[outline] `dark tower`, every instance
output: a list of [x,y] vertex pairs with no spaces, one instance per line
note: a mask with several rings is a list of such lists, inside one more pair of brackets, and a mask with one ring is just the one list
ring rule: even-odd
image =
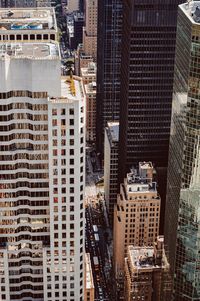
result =
[[98,29],[97,52],[97,124],[96,128],[97,146],[97,150],[103,155],[104,135],[104,131],[108,121],[119,121],[119,113],[120,77],[121,55],[121,42],[122,20],[122,0],[100,0],[98,3]]
[[[153,162],[158,171],[158,182],[161,189],[162,199],[165,195],[166,179],[166,171],[168,159],[168,155],[171,113],[173,83],[175,48],[177,14],[178,4],[183,1],[179,0],[123,0],[123,11],[122,53],[121,75],[120,114],[119,160],[119,183],[123,182],[126,173],[132,165],[136,164],[140,161],[149,161]],[[164,205],[161,213],[164,217]]]

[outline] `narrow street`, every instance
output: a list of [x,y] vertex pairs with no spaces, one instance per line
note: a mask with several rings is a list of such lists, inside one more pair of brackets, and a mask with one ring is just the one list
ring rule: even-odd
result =
[[102,201],[100,197],[101,193],[100,189],[96,187],[95,183],[99,181],[102,177],[102,173],[98,165],[94,160],[93,153],[88,148],[86,158],[86,188],[85,192],[86,196],[86,209],[85,213],[86,219],[86,252],[90,253],[91,259],[95,289],[95,301],[108,301],[112,299],[110,288],[110,283],[111,263],[108,242],[108,236]]

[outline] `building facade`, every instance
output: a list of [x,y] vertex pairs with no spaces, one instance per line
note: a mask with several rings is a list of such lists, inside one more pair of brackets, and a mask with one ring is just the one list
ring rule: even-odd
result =
[[85,7],[85,26],[83,29],[83,45],[84,53],[88,55],[91,55],[94,59],[94,61],[96,61],[97,53],[97,11],[98,5],[97,0],[86,0]]
[[96,82],[92,82],[84,85],[85,89],[86,99],[86,141],[91,144],[91,143],[95,143],[96,139]]
[[89,63],[87,68],[82,68],[81,71],[81,75],[85,90],[86,98],[86,141],[89,143],[95,143],[96,139],[96,64],[94,63]]
[[[1,172],[0,187],[0,283],[0,299],[8,301],[21,300],[48,301],[83,300],[84,296],[84,211],[83,204],[85,176],[84,131],[85,115],[84,111],[85,97],[81,78],[60,78],[60,72],[61,62],[59,44],[51,39],[51,35],[56,40],[57,34],[55,17],[53,9],[38,10],[32,9],[12,9],[12,16],[7,16],[5,10],[0,10],[0,96],[1,100],[0,113],[0,168]],[[32,28],[35,19],[37,19],[37,26]]]
[[171,300],[172,283],[170,276],[170,269],[164,249],[164,240],[162,236],[158,236],[156,241],[153,247],[141,247],[129,246],[128,249],[127,256],[125,260],[125,296],[124,300],[127,301],[143,300],[148,301],[166,301]]
[[97,114],[96,132],[97,130],[96,136],[98,137],[97,144],[97,151],[103,154],[104,150],[104,131],[108,121],[119,121],[119,112],[120,102],[119,103],[120,84],[121,51],[122,18],[122,0],[102,0],[98,2],[98,6],[97,51],[97,67],[98,65],[97,74],[97,108],[98,116]]
[[128,174],[124,181],[124,183],[120,185],[120,194],[118,195],[117,204],[115,205],[114,218],[114,230],[113,241],[114,264],[115,274],[117,279],[124,275],[124,259],[127,255],[128,245],[141,246],[152,246],[156,239],[159,233],[160,211],[160,206],[161,200],[156,187],[156,182],[153,182],[153,167],[151,162],[139,162],[139,172],[135,170]]
[[[200,300],[199,271],[199,247],[200,243],[199,236],[200,226],[199,215],[199,210],[200,202],[199,197],[200,185],[199,160],[199,94],[200,70],[198,65],[200,58],[200,1],[191,1],[179,6],[178,17],[175,67],[174,86],[172,113],[172,120],[170,142],[167,195],[165,231],[166,239],[166,246],[169,253],[172,274],[174,275],[174,299],[178,301]],[[173,232],[173,240],[170,238]]]
[[108,122],[108,126],[105,129],[104,156],[104,185],[105,197],[106,207],[108,211],[109,219],[110,226],[113,227],[114,211],[114,206],[117,202],[118,184],[117,179],[118,181],[118,152],[119,144],[118,146],[119,140],[119,122]]
[[183,0],[166,0],[162,1],[158,0],[127,0],[123,0],[123,7],[122,53],[121,76],[120,103],[119,168],[119,178],[118,183],[120,184],[131,166],[145,160],[153,162],[158,174],[158,185],[162,200],[161,213],[162,217],[160,227],[161,233],[163,233],[167,175],[168,154],[170,130],[172,98],[174,67],[175,48],[177,13],[178,4]]
[[74,24],[73,22],[74,30],[73,43],[71,45],[72,49],[74,49],[76,50],[79,44],[82,44],[83,38],[83,30],[84,22],[84,18],[83,14],[82,14],[78,12],[74,15]]

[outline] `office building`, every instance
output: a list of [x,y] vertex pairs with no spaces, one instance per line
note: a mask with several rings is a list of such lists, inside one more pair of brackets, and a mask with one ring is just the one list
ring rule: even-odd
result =
[[[23,8],[25,9],[16,8],[18,9],[12,9],[12,11],[8,11],[7,9],[0,9],[0,43],[2,44],[7,41],[12,43],[13,42],[23,42],[21,41],[28,42],[49,42],[57,40],[57,28],[55,16],[53,8],[45,8],[45,10],[37,9]],[[33,55],[34,53],[34,48],[32,47]]]
[[17,300],[51,301],[78,300],[84,300],[84,219],[83,204],[85,173],[84,111],[85,97],[81,78],[60,78],[60,72],[61,60],[58,42],[52,39],[56,40],[57,33],[55,16],[53,9],[12,9],[12,16],[7,16],[4,10],[0,10],[0,79],[0,96],[1,100],[0,111],[0,168],[1,172],[0,187],[1,200],[0,209],[0,300],[12,301]]
[[92,82],[84,85],[86,98],[86,141],[89,143],[94,143],[96,140],[96,82]]
[[90,143],[94,143],[96,139],[96,64],[93,62],[88,64],[88,67],[84,68],[81,68],[81,75],[83,83],[85,89],[86,101],[86,141]]
[[128,174],[124,181],[120,186],[120,194],[118,195],[117,202],[114,213],[114,232],[113,236],[114,268],[115,274],[117,279],[120,278],[124,271],[124,259],[127,255],[127,250],[129,245],[140,246],[152,246],[159,233],[160,207],[161,200],[156,187],[156,182],[153,181],[153,167],[151,162],[139,162],[139,171],[135,170]]
[[83,32],[84,20],[84,16],[80,13],[76,12],[78,13],[74,14],[73,19],[74,34],[73,35],[73,42],[71,44],[72,49],[74,49],[76,50],[79,44],[82,44],[83,38]]
[[105,128],[104,157],[104,183],[105,199],[106,207],[108,211],[109,219],[110,226],[113,227],[114,209],[114,205],[115,205],[117,201],[118,185],[118,164],[119,130],[119,122],[108,122],[108,124],[106,128]]
[[97,53],[97,0],[86,0],[85,7],[85,26],[83,29],[83,49],[85,54],[90,55],[94,58],[95,62],[96,61]]
[[175,296],[174,300],[179,301],[189,301],[200,299],[199,247],[200,243],[199,213],[200,201],[199,197],[200,193],[199,152],[199,140],[200,136],[199,127],[199,86],[200,70],[198,64],[200,57],[200,1],[189,1],[179,6],[178,15],[175,67],[174,88],[172,110],[172,120],[170,141],[167,194],[166,211],[165,228],[166,242],[172,274],[174,274],[174,284]]
[[97,48],[97,67],[98,65],[97,74],[97,108],[98,116],[97,114],[96,135],[98,138],[96,145],[97,151],[103,154],[104,150],[104,133],[107,122],[114,121],[119,121],[120,94],[120,79],[121,57],[121,46],[122,24],[122,0],[102,0],[98,2]]
[[35,7],[51,7],[51,0],[1,0],[0,3],[0,7],[5,8],[9,8],[16,7],[14,8],[30,7],[34,8]]
[[88,84],[94,82],[96,82],[96,73],[97,69],[96,67],[96,63],[92,62],[90,62],[87,67],[82,67],[81,70],[81,75],[83,82],[83,84]]
[[75,53],[75,74],[79,76],[80,76],[82,67],[83,68],[88,68],[89,64],[94,62],[94,58],[90,55],[85,54],[83,48],[83,44],[79,44]]
[[167,301],[171,300],[172,284],[169,271],[170,271],[168,262],[165,254],[164,247],[164,239],[162,236],[158,236],[156,241],[153,247],[136,247],[132,245],[128,247],[127,257],[125,260],[125,296],[124,300],[127,301],[143,300],[148,301]]
[[85,256],[85,280],[84,301],[94,301],[95,295],[94,285],[93,278],[91,262],[90,258],[90,254],[88,253],[86,253]]
[[[176,33],[177,11],[178,5],[182,0],[167,0],[163,1],[157,0],[123,0],[123,24],[121,70],[121,92],[120,97],[121,105],[120,109],[119,178],[119,183],[121,183],[130,167],[140,161],[148,160],[154,162],[156,170],[167,168],[171,114],[175,48]],[[166,187],[166,179],[158,185]]]

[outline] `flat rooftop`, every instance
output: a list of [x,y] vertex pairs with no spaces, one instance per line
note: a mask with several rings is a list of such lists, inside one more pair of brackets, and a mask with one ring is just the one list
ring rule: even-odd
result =
[[3,30],[11,30],[15,31],[28,30],[57,30],[55,15],[54,10],[53,8],[18,8],[19,9],[15,8],[11,9],[0,9],[0,31]]
[[143,269],[146,268],[153,267],[155,266],[154,261],[154,248],[152,247],[139,247],[129,246],[128,251],[130,257],[129,257],[131,261],[131,265],[134,269],[134,267]]
[[3,56],[17,57],[36,58],[59,57],[59,45],[55,43],[6,43],[1,45],[0,46],[0,58],[5,57]]
[[87,94],[97,95],[96,94],[96,82],[92,82],[88,84],[85,84],[85,90]]
[[81,72],[82,76],[92,76],[96,77],[96,70],[97,72],[96,64],[93,62],[89,62],[88,67],[83,67],[81,68]]
[[200,26],[200,1],[196,1],[190,0],[192,1],[187,1],[186,3],[179,5],[180,9],[187,15],[191,22],[195,24],[199,24]]
[[69,75],[68,77],[62,77],[61,82],[61,95],[63,98],[67,98],[69,100],[73,100],[71,101],[78,100],[78,101],[82,100],[85,95],[84,92],[81,78],[76,76],[73,76],[71,79]]

